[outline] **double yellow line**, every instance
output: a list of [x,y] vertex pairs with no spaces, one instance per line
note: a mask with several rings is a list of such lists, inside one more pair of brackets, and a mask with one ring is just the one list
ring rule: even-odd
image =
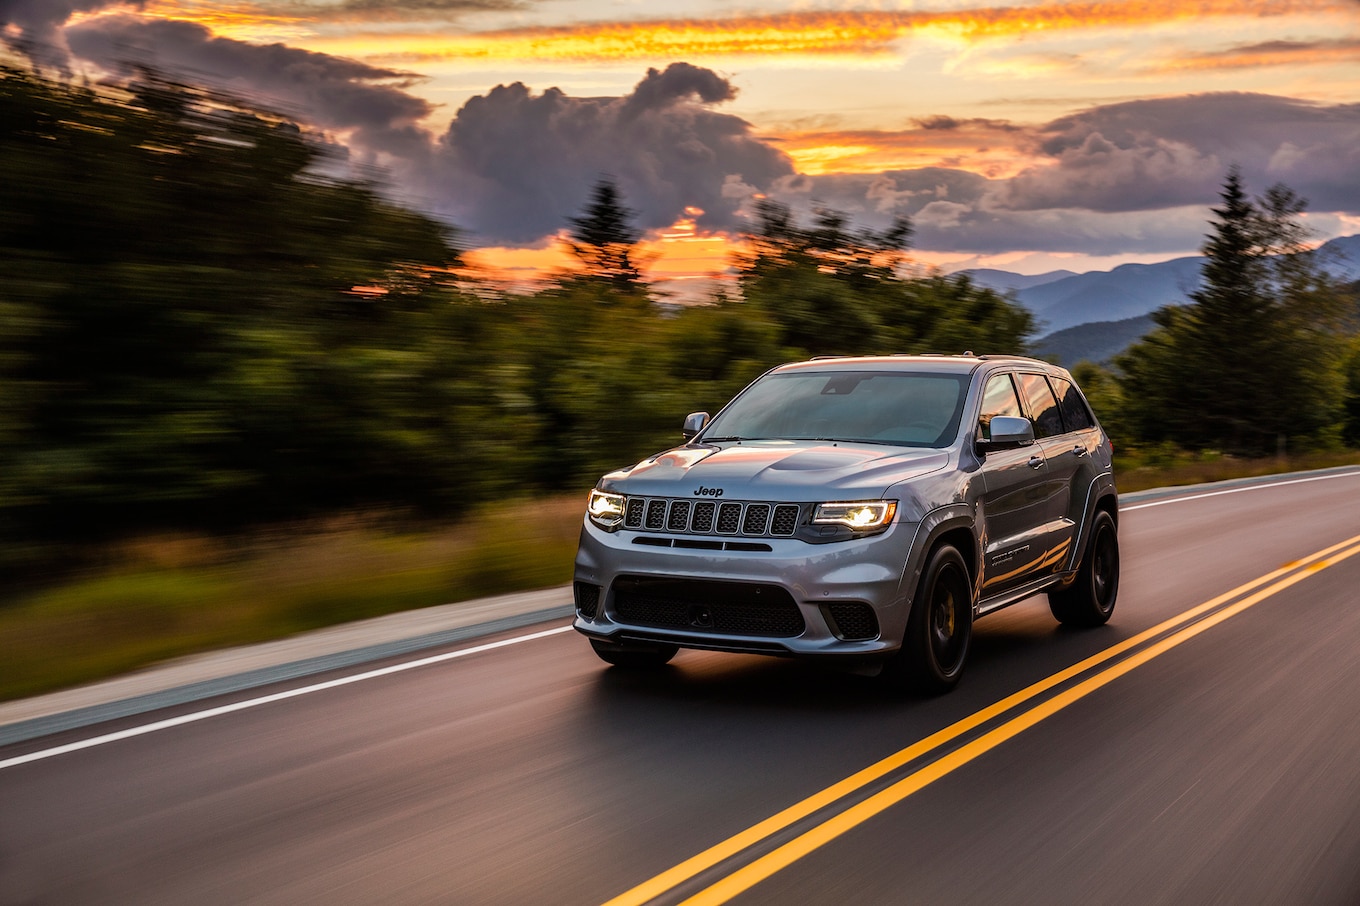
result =
[[747,861],[740,861],[733,869],[683,901],[683,906],[703,906],[724,903],[865,821],[1137,667],[1314,574],[1360,552],[1360,534],[1273,571],[1199,605],[1015,693],[797,803],[614,898],[604,906],[642,906],[765,841],[987,723],[1114,659],[1118,661],[1042,701],[859,801],[837,811],[786,842]]

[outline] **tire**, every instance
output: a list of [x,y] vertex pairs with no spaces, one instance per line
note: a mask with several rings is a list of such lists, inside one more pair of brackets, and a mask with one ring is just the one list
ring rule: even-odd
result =
[[973,593],[971,578],[962,555],[952,545],[944,544],[933,551],[924,570],[910,612],[900,653],[885,667],[885,678],[898,690],[937,696],[954,688],[961,678],[971,637]]
[[611,665],[630,670],[655,669],[663,666],[671,660],[678,651],[678,645],[631,643],[626,646],[616,643],[591,639],[592,648],[600,658]]
[[1103,625],[1110,619],[1115,606],[1119,584],[1120,564],[1116,526],[1112,517],[1104,510],[1096,512],[1090,537],[1075,579],[1069,587],[1049,592],[1049,605],[1053,616],[1065,625],[1081,627],[1093,627]]

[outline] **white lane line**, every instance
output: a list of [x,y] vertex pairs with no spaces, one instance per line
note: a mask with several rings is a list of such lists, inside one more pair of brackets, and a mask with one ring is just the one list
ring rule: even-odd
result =
[[187,714],[6,759],[0,761],[0,770],[126,739],[280,701],[397,673],[567,632],[572,629],[571,624],[564,626],[392,665],[382,668]]
[[1339,478],[1349,478],[1360,477],[1360,471],[1355,471],[1266,483],[1248,485],[1240,487],[1160,500],[1129,506],[1121,506],[1119,511],[1124,512],[1165,505],[1248,491],[1279,487],[1288,485]]

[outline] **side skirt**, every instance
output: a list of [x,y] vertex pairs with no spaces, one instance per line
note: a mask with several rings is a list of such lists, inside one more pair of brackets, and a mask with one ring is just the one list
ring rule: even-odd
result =
[[980,600],[974,608],[974,618],[999,610],[1039,593],[1066,583],[1075,575],[1075,571],[1067,571],[1062,573],[1054,574],[1035,580],[996,596]]

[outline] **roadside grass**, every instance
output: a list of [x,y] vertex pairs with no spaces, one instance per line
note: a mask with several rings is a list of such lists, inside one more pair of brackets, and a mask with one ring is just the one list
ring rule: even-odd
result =
[[142,538],[108,551],[104,559],[109,565],[0,603],[0,700],[13,699],[117,675],[161,661],[198,652],[271,639],[352,620],[501,593],[569,583],[585,494],[576,494],[484,510],[457,525],[400,531],[384,528],[378,520],[355,518],[290,531],[273,530],[236,542],[186,536]]
[[1360,464],[1360,450],[1346,450],[1254,459],[1233,457],[1211,452],[1195,454],[1170,448],[1136,449],[1115,449],[1115,467],[1117,486],[1120,494],[1160,487],[1172,487],[1243,478]]
[[[279,638],[317,628],[383,614],[569,582],[585,494],[571,494],[486,508],[456,525],[396,530],[377,518],[350,517],[301,528],[265,530],[243,541],[191,536],[139,538],[108,550],[100,568],[0,601],[0,702],[118,675],[165,660],[214,649]],[[1360,463],[1360,450],[1255,460],[1162,449],[1118,449],[1116,467],[1120,492]]]

